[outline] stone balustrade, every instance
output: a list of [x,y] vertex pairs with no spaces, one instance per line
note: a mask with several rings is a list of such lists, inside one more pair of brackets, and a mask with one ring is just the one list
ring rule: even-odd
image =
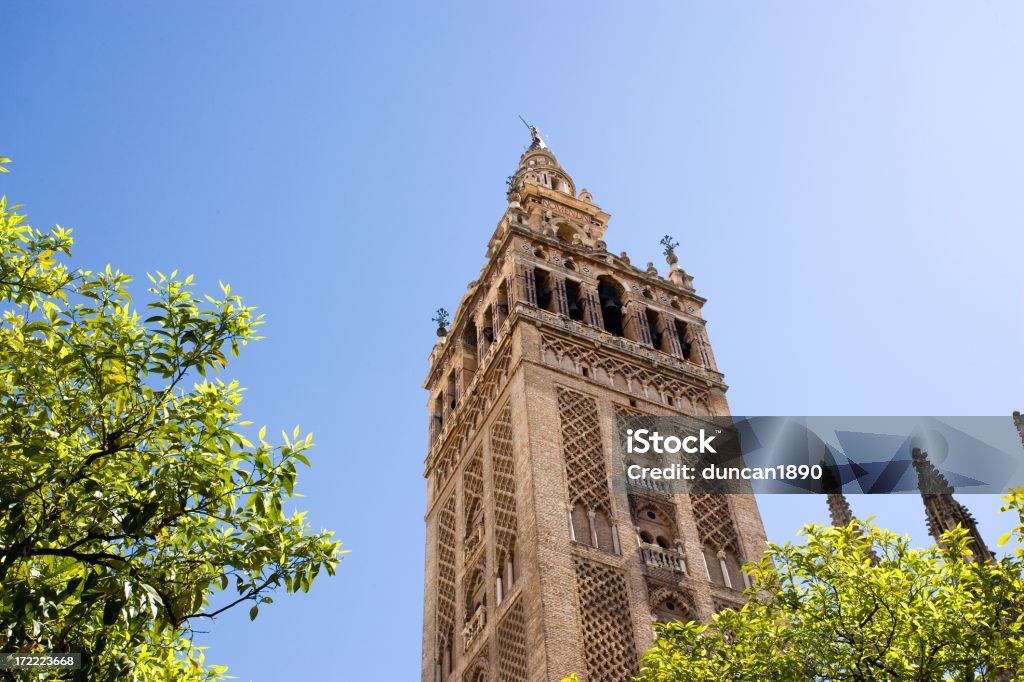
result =
[[468,565],[478,549],[483,545],[484,535],[484,526],[483,522],[479,522],[474,527],[470,535],[466,537],[463,548],[464,550],[464,565]]
[[645,564],[649,566],[677,573],[687,574],[686,562],[684,556],[677,550],[664,548],[654,544],[640,542],[640,547],[641,555]]
[[627,478],[628,485],[640,490],[653,493],[670,494],[671,492],[668,484],[664,481],[645,478],[636,478],[638,479]]
[[486,609],[485,605],[480,605],[464,628],[463,633],[465,644],[465,650],[469,649],[475,640],[483,630],[486,623]]

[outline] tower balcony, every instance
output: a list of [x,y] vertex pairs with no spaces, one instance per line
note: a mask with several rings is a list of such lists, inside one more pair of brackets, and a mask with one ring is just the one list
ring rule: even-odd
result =
[[647,566],[671,572],[686,575],[687,571],[685,559],[681,552],[673,549],[664,548],[654,544],[640,542],[640,551],[643,562]]
[[662,495],[666,495],[671,494],[670,486],[662,480],[656,480],[644,478],[633,479],[629,478],[627,481],[627,485],[632,488],[641,492]]
[[469,536],[467,536],[464,542],[464,565],[468,565],[476,554],[478,549],[483,546],[483,542],[485,535],[484,522],[477,522]]
[[477,638],[483,631],[486,624],[486,606],[481,604],[474,613],[463,629],[464,645],[464,650],[468,651]]

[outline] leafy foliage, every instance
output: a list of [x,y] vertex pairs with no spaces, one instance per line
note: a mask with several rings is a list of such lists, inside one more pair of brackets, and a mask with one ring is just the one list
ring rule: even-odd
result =
[[226,668],[204,664],[202,651],[189,641],[194,624],[247,602],[253,619],[275,589],[307,591],[321,570],[333,575],[341,553],[330,532],[311,532],[301,512],[286,514],[283,506],[293,496],[298,463],[307,466],[311,437],[295,430],[273,445],[262,428],[255,444],[242,435],[241,386],[213,377],[251,340],[262,320],[223,284],[219,297],[194,295],[193,277],[151,276],[147,303],[136,306],[129,291],[131,277],[108,267],[104,272],[70,271],[56,259],[70,255],[71,232],[58,227],[46,234],[30,227],[5,198],[0,201],[0,301],[6,303],[0,328],[0,651],[85,653],[88,679],[191,680],[219,679]]
[[[1024,550],[1019,545],[1012,556],[993,562],[966,561],[970,537],[962,527],[943,534],[943,548],[912,549],[907,539],[857,520],[844,528],[809,526],[802,531],[808,541],[802,545],[770,545],[764,560],[746,567],[754,585],[746,593],[751,600],[738,611],[726,609],[706,624],[674,622],[656,624],[656,645],[646,653],[638,682],[805,680],[873,681],[878,680],[1024,680]],[[1022,523],[999,541],[1024,543],[1024,489],[1015,489],[1006,498],[1005,510],[1018,512]],[[562,682],[580,682],[575,674]]]
[[[907,539],[856,520],[847,528],[806,527],[806,545],[771,545],[768,557],[747,568],[753,579],[750,602],[739,611],[725,610],[706,625],[675,623],[658,625],[656,646],[646,654],[640,681],[793,679],[797,680],[1008,680],[1024,659],[1024,586],[1020,556],[990,563],[966,561],[970,537],[962,527],[943,534],[943,548],[912,549]],[[1018,490],[1006,499],[1024,517],[1024,495]]]

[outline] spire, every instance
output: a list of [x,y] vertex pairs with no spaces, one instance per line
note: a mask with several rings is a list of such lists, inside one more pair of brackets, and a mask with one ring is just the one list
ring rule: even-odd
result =
[[822,460],[822,485],[827,494],[827,502],[833,526],[840,527],[848,526],[853,520],[852,510],[842,490],[842,486],[835,475],[833,469]]
[[941,535],[944,531],[954,529],[960,526],[968,530],[972,537],[969,548],[975,560],[993,560],[993,555],[981,537],[975,519],[965,507],[953,498],[954,489],[948,482],[944,475],[929,461],[927,454],[915,447],[912,452],[912,461],[918,475],[918,485],[926,512],[928,529],[938,545],[942,546]]
[[488,256],[507,229],[514,227],[559,240],[567,245],[589,252],[593,250],[606,251],[607,247],[603,238],[610,216],[594,203],[593,195],[585,189],[577,192],[576,184],[541,138],[539,130],[520,118],[531,134],[531,143],[522,153],[516,171],[506,179],[508,210],[501,220],[488,246]]
[[[834,464],[829,466],[823,459],[820,463],[823,472],[821,480],[822,488],[827,495],[827,503],[833,526],[839,528],[847,527],[855,520],[849,503],[842,490],[842,484],[837,475],[837,471]],[[878,564],[878,557],[873,548],[869,548],[867,552],[872,564]],[[858,523],[857,534],[862,535],[862,526]]]
[[577,198],[575,184],[569,175],[559,163],[557,159],[541,138],[539,131],[536,127],[528,124],[524,121],[531,134],[531,143],[522,156],[517,171],[509,180],[510,189],[516,190],[520,189],[525,185],[541,186],[572,198]]

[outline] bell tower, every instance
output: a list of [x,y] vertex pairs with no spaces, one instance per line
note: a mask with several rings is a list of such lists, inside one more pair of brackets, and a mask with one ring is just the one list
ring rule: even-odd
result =
[[572,180],[532,126],[532,141],[508,182],[507,206],[489,242],[484,266],[464,295],[449,325],[443,314],[424,387],[429,393],[429,441],[424,473],[428,486],[422,682],[550,682],[576,671],[585,682],[622,682],[637,672],[639,656],[653,643],[652,621],[707,619],[716,611],[741,604],[746,580],[739,566],[762,555],[767,541],[753,496],[678,494],[652,480],[613,493],[612,449],[615,415],[727,415],[726,386],[715,362],[692,278],[679,266],[672,240],[664,240],[670,270],[663,278],[652,263],[637,269],[625,253],[609,253],[604,237],[610,217]]

